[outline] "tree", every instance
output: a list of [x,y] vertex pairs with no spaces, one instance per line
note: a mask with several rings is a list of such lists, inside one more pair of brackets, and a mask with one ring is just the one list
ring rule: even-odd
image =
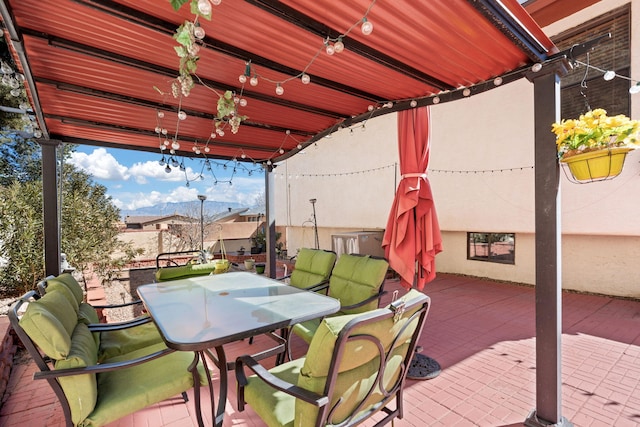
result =
[[41,181],[35,181],[24,183],[15,181],[12,185],[0,188],[0,248],[2,252],[3,262],[0,271],[0,291],[3,295],[12,296],[23,293],[34,288],[35,284],[44,277],[43,242],[42,187]]
[[[69,263],[84,274],[94,268],[103,279],[111,279],[137,252],[131,245],[118,240],[118,224],[120,212],[106,193],[106,187],[93,182],[89,175],[67,164],[62,166],[61,242],[62,250],[66,253]],[[44,249],[42,199],[42,180],[23,182],[15,180],[11,185],[0,187],[0,195],[2,202],[0,209],[0,245],[4,259],[3,265],[0,269],[0,292],[4,295],[17,295],[33,288],[36,283],[44,277]],[[112,256],[115,252],[122,253],[119,257]]]

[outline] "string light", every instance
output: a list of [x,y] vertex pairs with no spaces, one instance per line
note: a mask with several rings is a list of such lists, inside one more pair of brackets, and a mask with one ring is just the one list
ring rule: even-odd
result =
[[343,40],[354,28],[360,25],[361,31],[364,35],[370,35],[373,30],[373,23],[366,19],[377,0],[372,0],[363,17],[357,21],[343,33],[335,38],[328,37],[322,40],[322,45],[312,58],[300,73],[284,80],[271,80],[257,73],[249,60],[246,64],[244,74],[239,76],[240,83],[244,85],[248,77],[252,76],[249,80],[250,86],[257,86],[258,82],[258,77],[276,85],[276,94],[281,95],[284,93],[283,85],[292,80],[300,78],[302,84],[309,84],[310,78],[307,71],[319,56],[323,52],[330,56],[343,52],[345,48]]
[[615,78],[619,78],[627,80],[631,82],[631,85],[629,89],[629,93],[633,95],[640,93],[640,81],[631,78],[626,76],[621,75],[612,70],[606,70],[578,60],[573,60],[574,64],[585,66],[588,69],[592,69],[604,74],[603,75],[603,79],[606,81],[610,81]]

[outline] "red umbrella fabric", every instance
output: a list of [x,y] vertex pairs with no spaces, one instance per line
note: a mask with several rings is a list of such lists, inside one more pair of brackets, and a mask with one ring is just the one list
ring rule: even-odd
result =
[[431,189],[427,176],[427,170],[429,159],[429,124],[430,112],[428,107],[402,111],[398,113],[398,141],[401,178],[386,227],[382,245],[391,268],[401,276],[401,285],[408,289],[415,285],[421,291],[428,282],[435,278],[435,256],[442,251],[442,241]]

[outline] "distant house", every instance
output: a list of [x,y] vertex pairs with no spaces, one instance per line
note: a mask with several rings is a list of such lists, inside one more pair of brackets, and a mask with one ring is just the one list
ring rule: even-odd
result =
[[190,224],[197,220],[183,215],[173,214],[174,215],[162,216],[126,216],[125,221],[125,231],[136,230],[150,231],[155,230],[168,230],[172,224]]
[[210,220],[209,224],[205,229],[205,241],[209,246],[210,250],[215,253],[221,252],[222,248],[227,252],[236,252],[243,249],[249,252],[253,242],[252,240],[260,228],[262,223],[258,222],[260,218],[264,219],[264,214],[252,212],[249,208],[242,208],[240,209],[230,209],[226,212],[220,213]]

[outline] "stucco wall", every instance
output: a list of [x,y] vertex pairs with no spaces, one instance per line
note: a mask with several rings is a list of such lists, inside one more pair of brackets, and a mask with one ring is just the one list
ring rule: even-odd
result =
[[[444,252],[437,257],[437,271],[467,274],[524,283],[535,283],[534,149],[533,84],[523,79],[471,98],[431,107],[431,151],[429,175],[444,240]],[[287,237],[289,254],[294,254],[299,247],[314,245],[311,198],[316,198],[316,212],[321,248],[331,249],[331,234],[346,229],[384,228],[398,180],[397,119],[395,113],[368,121],[364,128],[344,129],[278,166],[275,171],[276,224],[289,226]],[[614,180],[581,185],[571,183],[565,176],[561,176],[561,194],[563,245],[563,288],[615,295],[640,297],[640,270],[637,263],[640,239],[640,223],[637,219],[640,189],[640,150],[629,154],[622,174]],[[466,260],[466,236],[468,232],[516,232],[516,266]],[[626,3],[618,0],[604,0],[544,30],[552,36]],[[632,75],[640,79],[640,32],[632,31]],[[633,119],[640,119],[640,94],[631,97]],[[640,16],[640,0],[632,0],[632,17]]]

